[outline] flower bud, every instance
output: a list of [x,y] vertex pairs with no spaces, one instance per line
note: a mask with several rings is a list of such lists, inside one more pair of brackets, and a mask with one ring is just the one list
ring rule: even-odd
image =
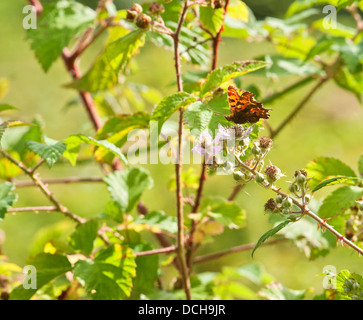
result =
[[263,183],[265,179],[264,175],[263,174],[258,172],[255,176],[255,179],[257,183]]
[[141,13],[143,10],[142,6],[140,4],[134,3],[132,7],[130,8],[129,9],[129,10],[134,11],[138,13]]
[[309,195],[305,195],[304,199],[305,203],[309,203],[311,199],[311,196]]
[[259,139],[259,147],[264,151],[265,151],[271,148],[273,143],[273,140],[270,138],[265,136],[261,136]]
[[134,22],[138,14],[136,11],[131,10],[127,10],[126,20],[132,22]]
[[297,175],[295,175],[296,179],[296,183],[301,186],[303,186],[306,181],[306,176],[300,172],[299,171]]
[[282,202],[282,206],[285,208],[291,208],[293,203],[291,199],[292,198],[286,197],[285,197]]
[[275,201],[275,200],[271,198],[265,203],[264,207],[266,212],[267,211],[268,211],[272,213],[277,209],[278,205]]
[[136,26],[143,30],[145,30],[149,28],[150,27],[151,17],[145,14],[142,13],[138,15],[136,19]]
[[261,149],[256,145],[254,145],[251,150],[252,154],[257,155],[259,155],[261,153]]
[[299,191],[299,187],[294,183],[292,184],[288,187],[288,188],[291,193],[295,193]]
[[155,2],[153,3],[151,3],[149,7],[149,11],[150,13],[155,15],[159,15],[163,13],[164,13],[165,9],[164,11],[164,6],[161,4],[159,4]]
[[283,197],[282,196],[278,194],[275,198],[275,201],[279,204],[281,204],[283,199]]
[[281,172],[279,168],[273,165],[269,165],[267,166],[266,167],[265,172],[267,179],[269,183],[272,183],[276,181],[282,176]]
[[239,181],[244,180],[245,178],[244,174],[243,173],[239,171],[235,171],[233,174],[233,176],[234,180]]
[[291,209],[292,208],[283,208],[281,211],[282,214],[286,216],[289,215],[290,217]]

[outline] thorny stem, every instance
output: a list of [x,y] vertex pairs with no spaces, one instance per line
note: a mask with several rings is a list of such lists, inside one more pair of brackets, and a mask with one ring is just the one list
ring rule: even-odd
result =
[[[175,165],[176,179],[176,191],[177,213],[178,228],[177,237],[177,250],[176,250],[179,262],[183,285],[187,300],[191,300],[191,291],[190,280],[188,274],[186,262],[185,251],[184,228],[183,199],[181,175],[182,171],[182,145],[183,123],[183,106],[179,110],[179,120],[178,143],[178,158]],[[176,78],[178,92],[183,92],[183,85],[181,75],[180,55],[179,48],[179,37],[188,7],[188,1],[186,0],[184,3],[182,11],[180,15],[176,30],[173,35],[174,45],[174,54]]]
[[[359,247],[349,240],[342,235],[331,226],[324,220],[319,217],[308,208],[304,202],[302,204],[294,198],[283,192],[278,188],[270,184],[265,180],[262,185],[270,189],[276,193],[284,197],[287,197],[291,199],[293,203],[301,209],[302,216],[306,214],[318,222],[320,226],[321,226],[328,230],[336,236],[338,240],[347,245],[355,250],[360,254],[363,254],[363,249]],[[255,176],[257,172],[244,164],[236,155],[235,157],[238,163],[241,167],[251,173]]]
[[[101,177],[88,177],[84,178],[80,177],[67,177],[63,178],[45,179],[42,181],[46,184],[60,184],[81,183],[86,183],[84,182],[91,183],[96,183],[103,182],[103,178]],[[31,181],[23,181],[13,180],[12,182],[17,188],[22,187],[35,186],[34,181],[30,180]]]
[[78,223],[84,223],[85,219],[76,215],[71,212],[57,200],[51,192],[46,184],[40,179],[39,175],[26,167],[22,162],[18,161],[5,151],[0,148],[0,153],[5,157],[11,162],[21,169],[24,173],[30,177],[30,178],[40,189],[45,195],[54,205],[57,209],[59,211],[69,218],[73,220]]

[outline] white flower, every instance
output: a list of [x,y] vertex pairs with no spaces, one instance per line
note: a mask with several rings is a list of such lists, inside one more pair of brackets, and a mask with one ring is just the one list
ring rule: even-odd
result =
[[248,139],[250,135],[254,128],[254,124],[247,129],[246,130],[242,125],[238,125],[231,127],[224,127],[220,124],[218,124],[218,128],[219,130],[217,134],[217,138],[219,139],[230,140],[228,139],[243,140]]
[[199,141],[195,147],[190,151],[193,153],[197,153],[203,156],[207,154],[211,155],[215,155],[219,153],[222,149],[222,144],[221,146],[220,141],[217,136],[213,141],[213,139],[211,135],[210,135],[208,131],[204,131],[200,134]]

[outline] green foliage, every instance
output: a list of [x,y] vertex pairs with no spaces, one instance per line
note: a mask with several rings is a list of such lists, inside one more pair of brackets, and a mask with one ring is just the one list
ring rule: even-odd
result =
[[36,154],[37,154],[45,160],[50,168],[54,165],[63,154],[67,147],[65,143],[61,142],[45,137],[44,138],[45,144],[44,144],[29,140],[26,143],[27,147]]
[[264,67],[268,65],[268,63],[261,61],[256,61],[252,60],[248,61],[235,62],[229,65],[224,66],[210,72],[207,77],[206,80],[202,86],[201,91],[201,96],[205,96],[209,92],[215,89],[219,86],[232,79],[240,76],[247,73],[255,71]]
[[62,275],[71,270],[71,265],[68,259],[65,255],[55,254],[41,253],[33,258],[29,259],[28,264],[34,266],[36,271],[36,288],[25,288],[22,284],[17,287],[11,292],[10,299],[13,300],[27,300],[31,298],[34,294],[46,284],[57,277]]
[[124,70],[131,58],[138,52],[140,47],[144,45],[145,41],[145,33],[138,31],[133,31],[118,39],[107,44],[102,54],[98,56],[98,57],[94,64],[82,78],[76,80],[69,86],[78,90],[93,92],[111,88],[118,83],[119,76],[119,72]]
[[118,171],[108,175],[104,179],[107,185],[110,192],[112,198],[118,205],[122,212],[126,213],[131,211],[135,207],[141,196],[144,191],[151,188],[153,185],[153,181],[147,170],[142,168],[133,168],[131,169],[123,170],[122,172]]
[[360,199],[363,195],[363,188],[354,186],[346,186],[335,190],[326,197],[323,202],[319,210],[319,217],[324,218],[334,217],[336,215],[343,214],[347,209],[356,204],[356,201]]
[[96,15],[94,10],[75,1],[69,0],[62,0],[54,3],[50,3],[44,6],[42,14],[38,20],[36,29],[29,29],[27,33],[27,38],[31,43],[31,47],[34,51],[36,56],[44,71],[48,71],[51,66],[57,58],[61,55],[63,48],[67,46],[73,37],[89,26],[90,26]]
[[347,165],[340,160],[335,158],[325,157],[318,157],[312,161],[307,164],[305,168],[311,180],[309,180],[310,187],[314,189],[320,183],[324,180],[333,176],[337,176],[356,177],[355,172]]
[[17,199],[17,195],[12,193],[14,186],[12,183],[6,182],[0,185],[0,221],[4,219],[5,214],[8,208],[11,208],[14,203]]
[[261,236],[253,250],[251,255],[253,256],[254,253],[261,244],[284,228],[285,227],[291,222],[290,220],[286,220],[280,223],[272,229],[268,231]]
[[79,260],[75,263],[73,271],[75,277],[85,288],[88,294],[92,299],[99,300],[120,300],[130,296],[132,287],[132,279],[135,275],[136,268],[134,254],[130,248],[114,244],[97,252],[94,259]]
[[264,297],[269,300],[303,300],[308,290],[295,290],[289,289],[285,287],[280,283],[276,282],[272,282],[266,286],[267,287],[263,289],[258,293],[263,297]]
[[69,244],[75,249],[86,255],[90,255],[92,252],[94,246],[94,242],[97,236],[98,232],[99,225],[98,221],[94,220],[90,220],[86,222],[77,226],[75,230],[72,234],[69,239]]

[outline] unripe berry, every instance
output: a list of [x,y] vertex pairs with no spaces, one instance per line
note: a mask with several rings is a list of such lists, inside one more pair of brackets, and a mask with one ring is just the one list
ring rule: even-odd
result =
[[143,9],[141,5],[136,3],[128,10],[136,11],[134,12],[140,13],[144,10]]
[[237,171],[233,173],[233,176],[234,180],[239,181],[244,180],[245,178],[244,174],[242,172],[238,171]]
[[143,30],[149,29],[151,21],[151,17],[145,14],[142,13],[138,15],[136,19],[136,26]]
[[261,153],[261,149],[256,145],[254,145],[251,150],[252,154],[257,155],[259,155]]
[[256,182],[259,183],[263,183],[265,179],[264,175],[263,174],[258,172],[255,177]]
[[299,191],[299,187],[295,184],[291,184],[288,188],[291,193],[297,193],[295,192]]
[[284,198],[282,202],[282,206],[285,208],[291,208],[293,203],[291,199],[289,197],[285,197],[287,198]]
[[283,200],[283,197],[281,195],[277,195],[275,198],[275,201],[279,204],[281,204]]

